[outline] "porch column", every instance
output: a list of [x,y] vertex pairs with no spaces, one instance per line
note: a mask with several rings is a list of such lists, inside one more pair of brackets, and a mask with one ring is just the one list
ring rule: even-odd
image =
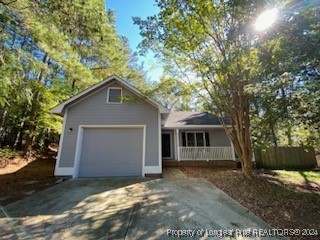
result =
[[232,142],[230,140],[231,145],[232,155],[232,159],[235,161],[236,160],[234,147]]
[[176,160],[180,161],[180,156],[179,141],[179,129],[174,130],[177,132],[175,132],[176,138],[176,142],[177,156],[178,159]]

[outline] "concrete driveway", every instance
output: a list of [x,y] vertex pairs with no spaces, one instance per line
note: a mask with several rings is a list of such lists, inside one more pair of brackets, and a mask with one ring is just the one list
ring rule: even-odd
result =
[[[214,237],[209,239],[219,239],[219,233],[212,230],[232,230],[236,231],[252,229],[264,229],[269,228],[266,224],[233,199],[203,179],[174,179],[110,178],[108,179],[86,179],[70,180],[33,195],[15,203],[7,206],[0,211],[0,239],[7,239],[149,239],[166,239],[170,237],[167,233],[176,234],[185,234],[182,239],[190,239],[193,233],[195,239],[203,239],[208,237],[199,237],[200,231],[207,229]],[[180,232],[168,231],[179,230],[200,230],[197,232]],[[244,239],[235,236],[231,238]]]

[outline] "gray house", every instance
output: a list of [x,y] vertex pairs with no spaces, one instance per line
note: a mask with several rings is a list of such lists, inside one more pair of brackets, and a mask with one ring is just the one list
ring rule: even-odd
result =
[[200,112],[171,112],[152,99],[145,96],[130,84],[115,76],[111,76],[53,108],[51,112],[64,117],[63,125],[55,171],[55,176],[90,177],[129,176],[143,176],[162,173],[162,166],[196,162],[228,162],[235,163],[235,157],[233,147],[218,120],[210,117],[208,113]]

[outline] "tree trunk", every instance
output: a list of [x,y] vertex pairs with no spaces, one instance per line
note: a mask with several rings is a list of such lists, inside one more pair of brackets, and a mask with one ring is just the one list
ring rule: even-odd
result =
[[230,117],[233,130],[230,130],[222,117],[218,117],[224,128],[228,137],[232,143],[234,147],[235,151],[239,158],[241,163],[242,171],[243,176],[250,179],[253,177],[252,170],[252,155],[253,157],[250,135],[250,126],[249,107],[249,103],[248,99],[244,96],[239,95],[237,91],[233,97],[234,102],[235,108],[229,110]]
[[244,159],[242,169],[242,173],[244,177],[251,179],[253,177],[252,172],[252,158],[246,158],[248,159]]
[[23,129],[25,124],[25,120],[22,120],[20,123],[19,129],[16,135],[13,147],[13,150],[17,150],[19,144]]
[[25,155],[28,159],[29,157],[29,153],[31,152],[33,143],[34,135],[35,124],[34,121],[36,116],[36,112],[38,107],[39,99],[40,94],[38,90],[37,90],[32,100],[31,106],[31,110],[29,116],[28,129],[29,133],[26,138],[24,149],[24,157]]
[[2,113],[0,121],[0,146],[2,145],[2,141],[4,136],[4,125],[7,113],[7,108],[5,107]]
[[74,90],[75,90],[76,79],[73,79],[72,82],[72,87],[71,85],[73,91]]
[[250,134],[250,126],[249,107],[249,103],[246,103],[246,106],[243,106],[243,117],[241,127],[242,125],[242,131],[240,135],[242,136],[242,139],[240,138],[241,151],[240,158],[242,161],[243,166],[242,167],[242,172],[245,178],[251,178],[253,177],[252,172],[252,157],[253,157],[251,141]]
[[[29,116],[28,128],[29,134],[27,135],[25,144],[24,149],[24,155],[28,158],[29,156],[30,151],[31,153],[33,143],[35,138],[34,133],[36,126],[34,122],[36,118],[37,114],[38,106],[39,108],[40,90],[36,88],[31,104],[31,108]],[[37,78],[37,82],[40,84],[44,77],[44,69],[42,69],[39,74]],[[49,57],[47,53],[46,53],[43,58],[43,63],[47,64],[49,61]]]
[[276,134],[274,128],[273,123],[270,123],[269,126],[270,132],[271,130],[272,138],[273,142],[275,146],[278,146]]
[[288,142],[288,146],[292,146],[292,133],[291,135],[292,129],[291,125],[289,122],[287,129],[287,134]]
[[[74,90],[76,89],[76,83],[77,79],[74,78],[72,81],[72,87],[71,85],[73,91]],[[78,56],[78,60],[81,64],[81,55]],[[81,45],[81,42],[80,43]]]

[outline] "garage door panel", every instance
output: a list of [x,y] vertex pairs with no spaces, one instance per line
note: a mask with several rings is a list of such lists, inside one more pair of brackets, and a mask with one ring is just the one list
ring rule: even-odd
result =
[[[130,144],[128,147],[137,147],[140,143],[141,145],[142,136],[142,132],[143,130],[138,128],[134,129],[130,128],[117,129],[119,128],[111,129],[105,129],[101,128],[99,129],[85,129],[83,135],[83,140],[88,148],[112,148],[110,149],[116,148],[119,144],[119,142]],[[138,140],[136,143],[137,134],[140,135]],[[105,141],[107,137],[109,141]]]
[[[106,175],[106,168],[103,168],[97,169],[91,166],[88,166],[85,171],[81,171],[79,172],[79,176],[84,177],[119,177],[124,176],[122,177],[129,176],[128,173],[128,172],[121,169],[114,168],[114,166],[110,166],[110,170],[108,171],[108,175]],[[91,173],[95,172],[94,173],[94,174]],[[135,174],[136,173],[131,173],[134,174]],[[136,175],[132,175],[134,176]]]
[[[117,159],[116,163],[117,162],[131,162],[130,154],[132,154],[132,151],[124,151],[116,153],[110,153],[102,151],[90,151],[90,152],[83,154],[83,158],[84,158],[87,160],[82,162],[86,163],[106,161],[105,159]],[[136,154],[136,156],[140,156],[142,159],[142,155],[140,154]],[[118,150],[121,151],[121,150],[122,149]]]
[[95,128],[85,128],[83,132],[82,148],[81,152],[78,177],[96,177],[119,176],[142,176],[142,159],[143,129],[141,128]]
[[[102,150],[92,150],[84,152],[82,156],[86,159],[85,162],[98,161],[108,158],[117,159],[117,161],[130,161],[130,159],[128,159],[129,153],[130,155],[133,151],[137,151],[137,150],[141,152],[142,149],[133,149],[131,150],[118,148],[115,152],[107,152],[109,151],[108,149]],[[135,153],[137,154],[134,155],[138,155],[142,157],[142,154]]]

